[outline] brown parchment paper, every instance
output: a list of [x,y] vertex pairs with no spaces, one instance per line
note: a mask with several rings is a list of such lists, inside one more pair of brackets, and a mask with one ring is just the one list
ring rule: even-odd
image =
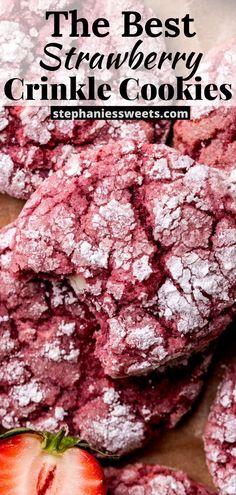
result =
[[[209,473],[206,466],[202,440],[202,436],[210,407],[214,399],[218,383],[224,373],[225,366],[235,360],[236,350],[236,329],[233,324],[220,341],[216,351],[216,355],[202,394],[192,411],[174,430],[166,431],[156,437],[148,444],[146,448],[126,458],[123,462],[145,462],[154,464],[158,463],[186,471],[190,477],[207,485],[213,487]],[[23,201],[17,200],[6,196],[0,195],[0,228],[10,223],[17,217],[23,206]]]

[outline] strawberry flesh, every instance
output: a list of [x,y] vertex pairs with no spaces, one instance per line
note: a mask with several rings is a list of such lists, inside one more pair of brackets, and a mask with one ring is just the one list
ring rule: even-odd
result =
[[65,452],[60,452],[53,454],[44,451],[42,447],[42,438],[36,434],[20,434],[0,441],[0,495],[69,495],[106,495],[106,490],[104,484],[104,477],[103,472],[99,464],[91,454],[77,447],[68,448]]

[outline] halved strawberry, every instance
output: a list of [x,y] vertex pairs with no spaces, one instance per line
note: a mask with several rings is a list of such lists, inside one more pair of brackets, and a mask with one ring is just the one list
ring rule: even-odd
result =
[[71,437],[65,436],[65,430],[63,430],[56,435],[44,432],[36,432],[26,429],[17,429],[0,436],[0,495],[105,495],[106,491],[103,472],[101,467],[95,458],[88,452],[84,450],[85,444],[79,440]]

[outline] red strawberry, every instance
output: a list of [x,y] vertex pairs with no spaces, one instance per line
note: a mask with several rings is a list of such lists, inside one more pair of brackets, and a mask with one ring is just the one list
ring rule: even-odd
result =
[[24,429],[17,429],[0,436],[0,495],[106,495],[103,471],[96,459],[89,453],[85,449],[85,444],[71,437],[65,436],[65,429],[55,435],[48,433]]

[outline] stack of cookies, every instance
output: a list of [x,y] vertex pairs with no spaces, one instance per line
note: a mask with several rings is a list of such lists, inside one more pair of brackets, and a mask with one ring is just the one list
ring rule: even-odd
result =
[[[171,124],[167,122],[50,122],[48,108],[2,108],[0,164],[0,190],[19,198],[28,199],[18,219],[0,233],[0,422],[5,429],[24,426],[41,430],[55,431],[66,425],[71,434],[80,436],[100,451],[121,456],[144,446],[157,430],[174,427],[191,408],[200,392],[212,358],[216,340],[233,320],[235,313],[236,262],[235,191],[233,182],[236,117],[235,109],[217,109],[190,122],[176,122],[174,130],[174,142],[179,151],[165,145]],[[219,392],[207,426],[205,442],[209,466],[220,495],[236,495],[236,375],[233,367]],[[121,470],[108,468],[106,472],[111,495],[208,495],[211,491],[190,481],[183,473],[156,466],[131,465]],[[235,54],[235,43],[230,43],[226,49],[218,50],[224,65],[230,59],[229,51]],[[212,71],[216,64],[214,52],[209,63]]]

